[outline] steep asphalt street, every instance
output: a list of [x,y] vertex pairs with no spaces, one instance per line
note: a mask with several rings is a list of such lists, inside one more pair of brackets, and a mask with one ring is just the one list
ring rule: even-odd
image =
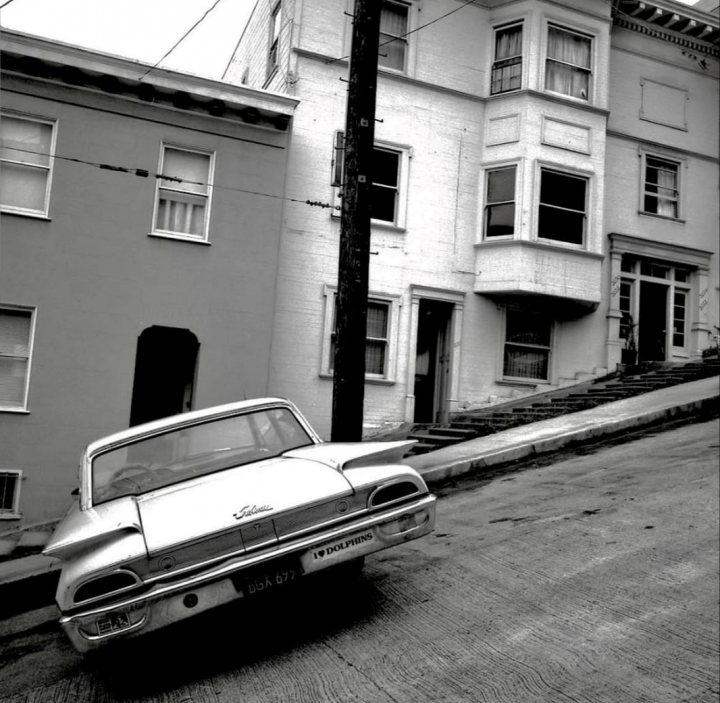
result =
[[131,651],[96,661],[82,661],[47,618],[47,608],[0,623],[0,700],[13,703],[128,700],[225,703],[346,701],[389,703],[445,702],[717,703],[719,695],[718,594],[718,420],[676,428],[566,458],[501,470],[491,477],[466,477],[442,489],[435,534],[368,559],[364,577],[357,583],[307,579],[303,589],[247,607],[231,608],[133,647]]

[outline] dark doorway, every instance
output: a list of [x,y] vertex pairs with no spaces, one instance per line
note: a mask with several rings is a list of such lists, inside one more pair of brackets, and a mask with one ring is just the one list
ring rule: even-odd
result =
[[130,419],[131,426],[190,410],[192,405],[192,396],[199,343],[195,335],[188,330],[168,327],[153,326],[144,330],[138,339]]
[[638,361],[665,361],[666,355],[667,319],[668,315],[667,306],[668,288],[666,284],[641,281],[640,287],[638,336]]
[[415,402],[414,421],[428,423],[445,421],[447,413],[447,390],[450,366],[450,333],[453,304],[429,299],[420,299],[419,304],[419,313],[417,335],[416,367],[414,389]]

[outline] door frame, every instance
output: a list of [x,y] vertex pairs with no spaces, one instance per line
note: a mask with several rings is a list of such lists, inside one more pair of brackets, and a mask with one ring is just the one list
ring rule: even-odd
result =
[[449,352],[449,365],[444,399],[438,398],[437,403],[441,422],[446,422],[449,414],[457,410],[459,390],[459,374],[461,357],[462,323],[465,297],[465,293],[452,290],[413,285],[410,288],[411,303],[410,308],[411,313],[407,363],[405,417],[406,422],[414,423],[415,399],[414,395],[418,329],[420,317],[420,300],[425,299],[452,304],[448,329],[447,348]]

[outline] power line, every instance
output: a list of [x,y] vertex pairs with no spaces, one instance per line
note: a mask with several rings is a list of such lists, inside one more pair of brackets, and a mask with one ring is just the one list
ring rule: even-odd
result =
[[155,64],[146,70],[139,80],[144,78],[169,56],[190,33],[202,23],[205,19],[217,6],[222,0],[216,0],[213,4],[175,43]]
[[91,166],[99,169],[132,175],[143,178],[149,178],[190,185],[198,185],[265,197],[327,209],[340,209],[336,205],[320,201],[307,199],[303,200],[280,195],[202,181],[197,181],[150,171],[146,169],[128,167],[91,161],[75,157],[64,156],[16,147],[5,146],[4,149],[32,154]]
[[15,0],[6,0],[1,6],[0,4],[0,9],[1,9],[12,3]]
[[[476,0],[468,0],[461,5],[432,20],[409,31],[404,34],[398,36],[379,44],[379,49],[401,39],[403,39],[428,27],[463,9],[469,5],[474,3]],[[326,60],[327,65],[337,62],[346,60],[351,57],[347,55],[342,57]]]

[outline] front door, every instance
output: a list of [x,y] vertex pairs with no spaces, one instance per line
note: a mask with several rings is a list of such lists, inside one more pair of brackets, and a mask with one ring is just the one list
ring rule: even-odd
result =
[[669,286],[665,284],[646,281],[640,282],[638,338],[638,361],[665,361],[667,357],[667,326],[668,314],[667,303]]
[[419,314],[417,334],[415,379],[414,388],[415,403],[414,422],[423,423],[445,422],[447,418],[447,406],[448,384],[450,369],[450,332],[453,304],[429,299],[421,299],[419,303]]

